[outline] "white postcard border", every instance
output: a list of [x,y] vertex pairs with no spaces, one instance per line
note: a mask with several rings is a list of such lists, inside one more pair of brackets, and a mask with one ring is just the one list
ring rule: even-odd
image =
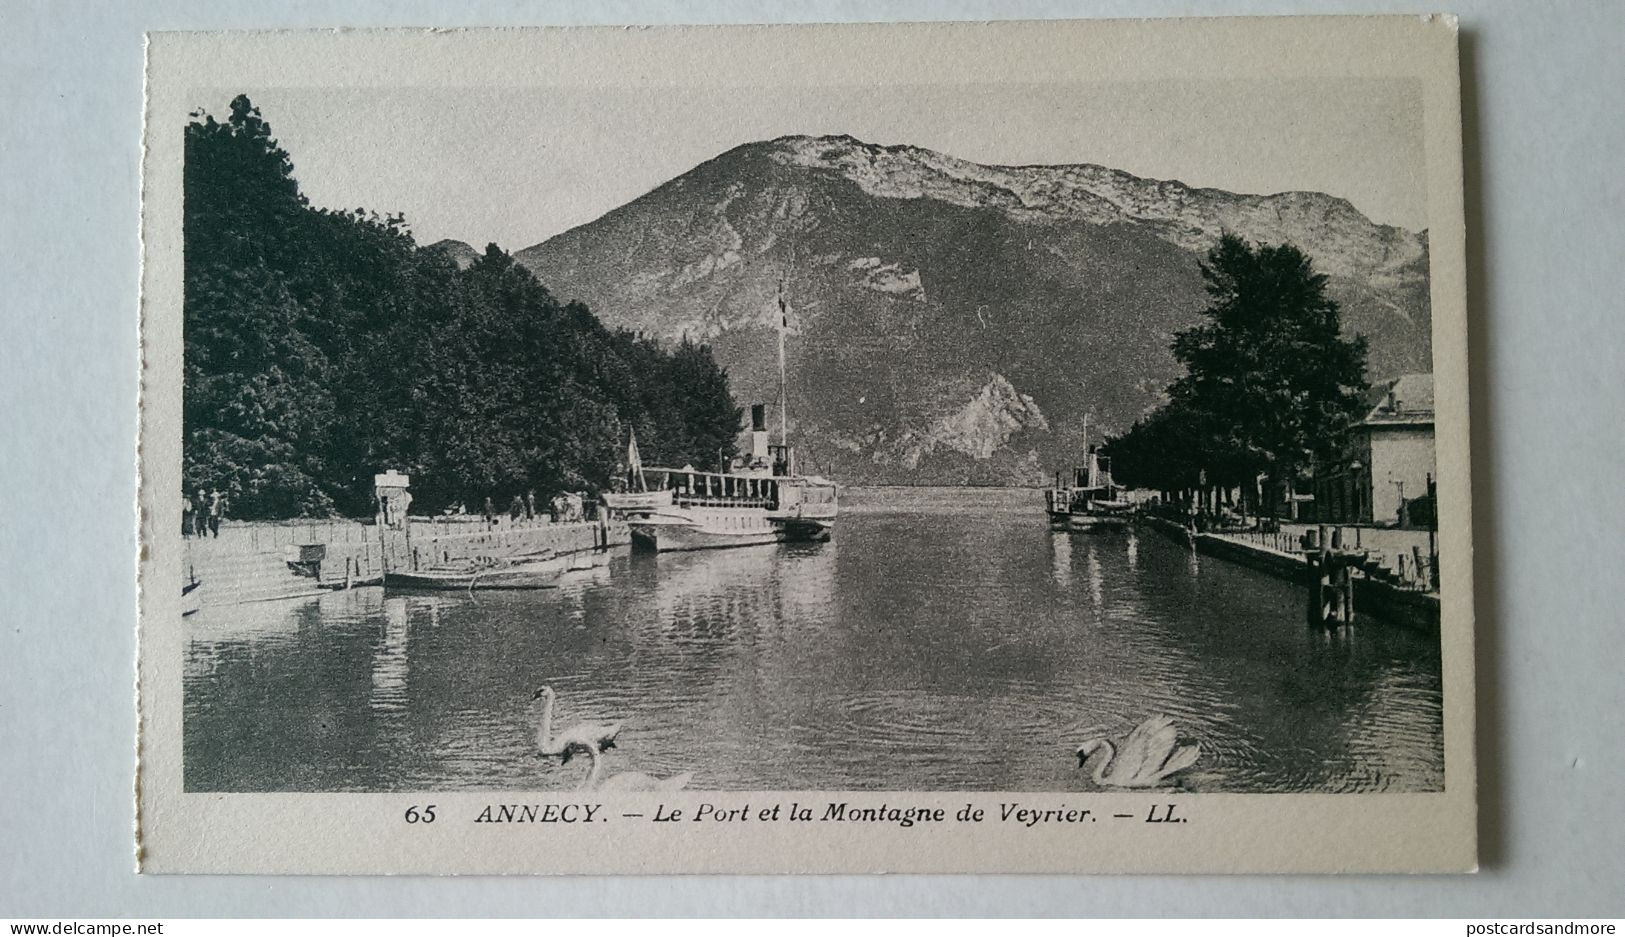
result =
[[[1465,271],[1459,87],[1455,23],[1451,18],[1395,16],[964,24],[215,33],[158,33],[149,37],[142,218],[141,553],[137,855],[142,871],[220,873],[1066,872],[1416,872],[1473,870],[1477,861]],[[1231,794],[769,793],[585,794],[526,792],[383,794],[186,794],[182,787],[182,630],[178,595],[182,558],[168,518],[179,517],[181,327],[180,132],[196,88],[276,85],[659,85],[672,82],[945,83],[1288,77],[1416,77],[1424,91],[1443,610],[1441,629],[1446,788],[1437,794]],[[917,824],[767,820],[759,811],[842,802],[855,806],[941,806],[951,818],[968,803],[986,812],[983,821]],[[603,824],[475,824],[480,811],[491,804],[602,804]],[[1134,820],[1026,825],[996,819],[1005,804],[1132,814]],[[704,804],[750,808],[752,819],[718,823],[691,819]],[[1145,823],[1143,817],[1171,802],[1186,824]],[[437,805],[433,824],[404,822],[406,809]],[[661,803],[686,817],[666,824],[649,818]]]

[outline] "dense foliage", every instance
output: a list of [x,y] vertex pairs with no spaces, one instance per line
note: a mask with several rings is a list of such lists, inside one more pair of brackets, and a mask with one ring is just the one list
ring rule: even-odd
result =
[[1171,491],[1190,489],[1200,484],[1248,489],[1259,476],[1290,482],[1317,460],[1336,456],[1360,412],[1367,385],[1365,338],[1342,339],[1338,304],[1326,295],[1326,276],[1315,272],[1310,259],[1293,245],[1256,246],[1227,233],[1208,255],[1201,269],[1210,299],[1203,322],[1174,336],[1172,352],[1188,372],[1168,388],[1169,402],[1108,443],[1116,477],[1125,484]]
[[401,217],[314,208],[300,192],[291,161],[249,99],[238,95],[225,122],[197,112],[185,130],[184,211],[184,480],[188,491],[217,487],[229,497],[233,517],[260,518],[370,513],[372,475],[389,467],[410,472],[417,506],[432,509],[464,501],[474,510],[487,496],[504,505],[513,494],[597,488],[607,484],[624,455],[628,429],[636,429],[643,458],[650,463],[711,465],[733,453],[741,414],[708,347],[687,340],[671,349],[631,333],[607,330],[582,304],[560,302],[495,244],[463,271],[443,251],[419,249]]

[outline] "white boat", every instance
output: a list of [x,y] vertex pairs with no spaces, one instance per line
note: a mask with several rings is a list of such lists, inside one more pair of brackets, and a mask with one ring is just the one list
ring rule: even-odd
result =
[[[672,505],[672,491],[668,489],[653,491],[635,491],[605,492],[600,496],[605,507],[611,511],[625,514],[654,511]],[[632,445],[635,451],[635,437]]]
[[623,513],[636,546],[661,552],[708,549],[792,542],[821,542],[830,539],[838,512],[838,485],[817,477],[787,476],[758,476],[739,473],[709,473],[687,470],[654,470],[650,473],[671,485],[672,504],[652,510]]
[[797,474],[795,450],[786,441],[783,336],[788,313],[781,291],[779,344],[781,429],[779,445],[769,445],[763,404],[752,405],[751,452],[717,472],[700,471],[689,465],[679,469],[642,467],[634,434],[629,437],[627,491],[606,494],[602,500],[608,514],[627,523],[635,546],[660,552],[709,549],[793,542],[821,542],[830,539],[838,513],[839,485],[821,477]]
[[795,474],[793,448],[767,445],[762,405],[753,406],[752,452],[721,473],[693,469],[645,468],[636,463],[635,441],[630,445],[633,483],[638,490],[604,495],[604,507],[611,517],[627,522],[635,546],[662,552],[746,546],[788,542],[816,542],[829,540],[838,514],[838,485],[824,478]]
[[1134,504],[1121,497],[1121,489],[1113,482],[1108,463],[1100,456],[1097,447],[1088,445],[1086,466],[1075,468],[1071,486],[1063,485],[1058,472],[1054,487],[1046,492],[1046,511],[1053,528],[1082,532],[1093,532],[1126,528],[1132,518]]
[[529,558],[511,558],[501,561],[451,564],[414,570],[389,571],[384,578],[385,588],[420,590],[520,590],[556,588],[567,575],[607,564],[609,555],[607,550],[586,550],[568,554]]

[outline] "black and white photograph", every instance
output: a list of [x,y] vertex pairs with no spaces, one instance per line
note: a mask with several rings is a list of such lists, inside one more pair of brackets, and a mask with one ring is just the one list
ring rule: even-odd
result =
[[[1466,472],[1441,472],[1435,396],[1460,402],[1462,388],[1436,387],[1435,296],[1438,221],[1422,77],[1408,73],[1102,77],[1095,80],[665,82],[524,84],[272,81],[219,69],[170,87],[185,109],[152,108],[146,133],[178,152],[176,325],[180,410],[152,528],[178,569],[179,610],[157,622],[179,654],[179,784],[186,795],[489,793],[475,823],[535,816],[503,792],[1012,792],[1151,795],[1172,814],[1199,794],[1436,795],[1448,790],[1442,596],[1452,571],[1449,503]],[[899,808],[824,800],[812,820],[894,820]],[[884,38],[839,30],[814,37],[828,49]]]
[[0,283],[0,932],[85,935],[522,933],[540,929],[763,931],[761,920],[836,919],[842,932],[949,935],[1014,918],[1025,933],[1283,934],[1488,937],[1617,934],[1625,876],[1618,571],[1625,562],[1624,464],[1625,222],[1623,5],[1611,0],[1459,0],[1430,10],[1382,0],[819,0],[779,5],[716,0],[329,0],[27,1],[0,6]]

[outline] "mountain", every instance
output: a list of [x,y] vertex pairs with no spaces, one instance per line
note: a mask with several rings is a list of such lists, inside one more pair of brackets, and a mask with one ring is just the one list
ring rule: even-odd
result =
[[1124,428],[1158,401],[1162,388],[1180,372],[1167,347],[1173,333],[1194,323],[1206,299],[1197,263],[1225,229],[1268,244],[1289,240],[1311,255],[1343,307],[1345,330],[1369,336],[1373,377],[1431,369],[1427,236],[1372,222],[1345,200],[1312,191],[1250,196],[1141,178],[1095,165],[989,167],[911,146],[875,146],[847,137],[792,137],[738,146],[595,220],[515,254],[556,295],[586,302],[606,323],[669,338],[690,335],[711,342],[743,402],[776,399],[778,295],[787,303],[791,431],[816,468],[846,482],[929,483],[1030,483],[1077,459],[1087,417],[1090,440]]

